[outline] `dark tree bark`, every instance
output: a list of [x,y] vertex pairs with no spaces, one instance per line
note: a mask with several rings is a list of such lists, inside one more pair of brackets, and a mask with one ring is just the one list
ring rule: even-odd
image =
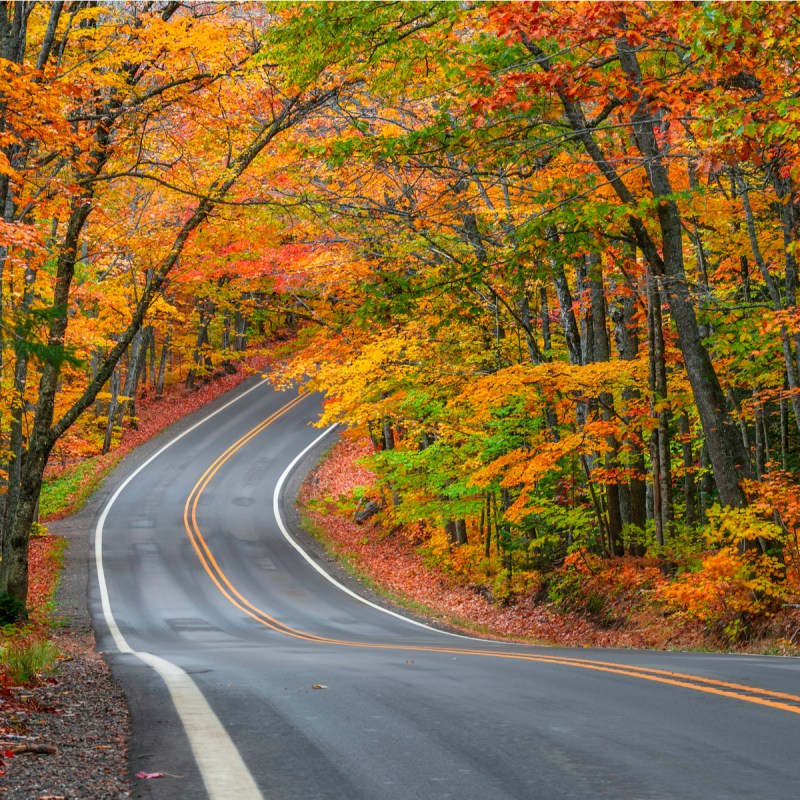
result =
[[[641,156],[652,196],[660,199],[657,216],[661,239],[660,251],[641,219],[634,215],[628,218],[632,234],[654,275],[662,277],[671,315],[676,325],[680,346],[706,442],[716,484],[723,504],[740,508],[747,504],[740,482],[750,474],[749,458],[727,411],[726,399],[710,357],[703,343],[684,270],[682,221],[672,193],[664,158],[654,131],[656,117],[649,107],[642,88],[642,76],[636,53],[623,37],[616,42],[617,56],[633,92],[640,92],[638,106],[631,116],[630,125]],[[567,121],[576,139],[586,151],[599,171],[623,203],[636,206],[636,199],[597,143],[594,128],[588,124],[581,104],[570,97],[557,81],[556,87]],[[522,40],[545,72],[552,69],[551,59],[533,42],[523,34]]]
[[109,390],[110,396],[104,441],[102,449],[102,454],[109,452],[113,439],[113,432],[118,415],[120,386],[120,369],[118,368],[112,374],[109,384]]
[[685,521],[687,526],[694,527],[698,522],[697,495],[697,487],[693,472],[695,464],[691,441],[691,430],[688,415],[684,413],[679,418],[679,427],[681,435],[681,444],[684,470],[683,483],[685,510]]
[[[622,494],[621,507],[624,525],[633,525],[644,531],[646,524],[647,513],[644,451],[637,436],[627,436],[625,442],[625,448],[629,454],[628,459],[638,478],[633,476]],[[634,316],[636,299],[627,293],[617,300],[610,311],[614,325],[615,339],[618,353],[621,360],[632,361],[638,357],[640,345]],[[626,405],[639,399],[640,393],[637,389],[623,388],[622,399]],[[641,555],[639,545],[632,545],[632,555]]]
[[[589,284],[590,282],[594,355],[594,360],[598,362],[610,362],[611,356],[610,341],[606,324],[607,317],[603,273],[599,257],[593,256],[590,261]],[[620,484],[616,481],[606,483],[606,496],[609,526],[609,550],[616,555],[624,555],[624,549],[622,534],[623,523],[621,507]],[[606,421],[611,421],[615,417],[614,400],[612,393],[602,392],[599,397],[602,418]],[[611,451],[605,455],[606,468],[610,469],[617,466],[619,443],[614,435],[606,437]]]
[[459,546],[468,543],[466,524],[463,519],[450,519],[445,524],[445,530],[448,540],[451,545]]
[[155,395],[156,399],[161,399],[163,395],[164,382],[166,371],[166,366],[170,352],[170,336],[168,333],[162,346],[161,352],[155,384]]
[[241,310],[237,309],[234,316],[234,350],[238,352],[245,352],[247,345],[247,317],[243,314]]
[[193,361],[195,365],[188,371],[185,383],[186,389],[193,389],[197,376],[202,370],[205,375],[205,369],[211,365],[211,360],[207,353],[207,349],[210,345],[209,332],[209,327],[215,312],[215,306],[208,297],[197,301],[199,314],[197,334],[193,354]]
[[658,282],[654,277],[648,275],[648,327],[649,349],[649,381],[651,414],[657,422],[651,435],[650,451],[653,487],[653,515],[657,542],[663,546],[670,531],[673,518],[670,441],[670,425],[671,415],[667,401],[667,382],[661,309],[661,295]]

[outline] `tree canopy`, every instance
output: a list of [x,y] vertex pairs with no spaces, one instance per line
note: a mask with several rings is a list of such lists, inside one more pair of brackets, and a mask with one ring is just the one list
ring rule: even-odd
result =
[[[778,603],[798,588],[797,476],[800,469],[800,323],[797,310],[798,180],[797,19],[793,3],[363,3],[233,4],[26,2],[0,5],[0,184],[4,213],[0,223],[3,512],[3,591],[24,599],[24,553],[45,466],[55,444],[79,430],[83,412],[105,402],[106,442],[151,362],[152,381],[179,357],[189,384],[285,324],[298,330],[298,348],[281,375],[326,393],[325,422],[340,421],[374,441],[375,499],[392,523],[415,528],[425,544],[513,586],[554,569],[578,552],[599,558],[652,555],[669,572],[681,548],[726,556],[727,581],[749,586],[751,612]],[[676,578],[675,600],[697,610],[713,577]]]

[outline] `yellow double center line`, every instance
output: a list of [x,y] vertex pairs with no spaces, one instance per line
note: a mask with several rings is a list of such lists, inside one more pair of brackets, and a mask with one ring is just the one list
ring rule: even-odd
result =
[[388,644],[352,641],[316,635],[292,628],[256,606],[240,593],[223,571],[204,538],[197,521],[197,510],[200,498],[209,484],[230,458],[277,420],[301,403],[305,394],[293,399],[264,420],[224,451],[207,469],[192,489],[184,507],[184,522],[186,531],[203,568],[222,595],[245,614],[266,627],[287,636],[307,642],[370,649],[441,653],[537,662],[571,667],[626,676],[711,694],[790,712],[800,715],[800,696],[683,673],[603,661],[569,657],[452,647]]

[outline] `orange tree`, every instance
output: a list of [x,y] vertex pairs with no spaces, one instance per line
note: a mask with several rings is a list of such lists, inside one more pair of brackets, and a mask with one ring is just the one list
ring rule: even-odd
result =
[[[798,440],[785,424],[796,401],[794,155],[791,128],[780,121],[796,104],[791,88],[792,16],[785,6],[500,3],[492,5],[302,6],[279,32],[285,42],[302,35],[358,70],[361,93],[326,113],[325,121],[294,143],[299,226],[320,247],[308,265],[316,280],[296,292],[322,336],[296,362],[295,374],[311,374],[314,385],[328,392],[327,416],[363,425],[381,450],[377,462],[396,513],[469,523],[487,535],[485,494],[497,497],[501,532],[528,548],[543,530],[567,544],[588,543],[602,553],[639,552],[649,538],[662,548],[680,527],[698,525],[715,501],[734,508],[747,502],[742,479],[767,476],[776,463],[794,467]],[[772,38],[766,52],[756,42],[765,23]],[[745,545],[770,546],[763,535]]]

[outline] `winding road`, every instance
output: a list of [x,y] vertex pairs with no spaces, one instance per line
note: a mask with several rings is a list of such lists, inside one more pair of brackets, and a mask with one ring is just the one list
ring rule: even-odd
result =
[[800,662],[796,659],[666,652],[558,649],[483,641],[441,632],[364,601],[326,576],[327,561],[304,553],[294,537],[292,481],[318,451],[321,431],[309,425],[319,413],[318,397],[275,392],[264,382],[251,382],[208,410],[133,471],[115,476],[115,487],[97,521],[91,605],[99,640],[129,698],[133,730],[130,751],[132,772],[165,773],[158,779],[134,779],[134,797],[179,800],[563,800],[796,798],[800,792]]

